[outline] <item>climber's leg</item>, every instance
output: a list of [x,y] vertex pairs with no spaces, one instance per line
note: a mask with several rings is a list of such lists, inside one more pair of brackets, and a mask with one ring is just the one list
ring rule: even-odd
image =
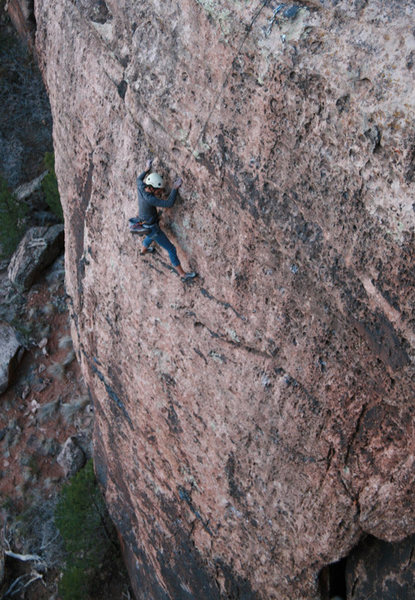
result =
[[147,253],[148,252],[154,252],[154,248],[150,246],[154,238],[155,237],[151,234],[145,237],[142,244],[141,251],[140,253],[143,255]]
[[[151,240],[156,242],[163,248],[168,252],[171,263],[177,270],[181,269],[180,262],[178,258],[176,249],[174,245],[172,244],[163,231],[159,230],[157,234],[151,237]],[[144,246],[146,241],[150,236],[148,236],[143,243]]]
[[157,230],[153,232],[144,239],[141,254],[144,254],[148,252],[152,252],[154,249],[149,247],[152,241],[157,243],[168,252],[171,263],[184,282],[197,276],[196,272],[190,272],[186,273],[183,269],[178,258],[176,248],[170,241],[164,232],[157,226]]

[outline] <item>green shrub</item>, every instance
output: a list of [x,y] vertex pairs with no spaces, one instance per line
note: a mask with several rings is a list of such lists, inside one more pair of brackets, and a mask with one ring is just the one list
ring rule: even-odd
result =
[[44,166],[48,169],[48,173],[42,182],[42,188],[45,195],[45,199],[52,212],[63,222],[64,218],[58,187],[54,166],[54,153],[46,152],[44,159]]
[[66,567],[59,588],[63,600],[86,600],[89,584],[98,573],[106,556],[112,547],[113,528],[110,522],[103,498],[100,492],[94,473],[92,459],[63,488],[60,499],[55,509],[55,521],[64,541],[65,549],[67,554]]
[[14,251],[24,232],[24,218],[27,213],[27,206],[23,202],[19,202],[15,196],[10,191],[5,180],[0,175],[0,233],[1,259],[10,256]]
[[85,600],[88,593],[88,582],[89,580],[85,573],[85,569],[81,566],[73,565],[66,569],[59,583],[59,592],[64,600]]

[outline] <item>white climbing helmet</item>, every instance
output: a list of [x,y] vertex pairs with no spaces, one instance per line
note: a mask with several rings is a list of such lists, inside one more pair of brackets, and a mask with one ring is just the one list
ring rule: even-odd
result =
[[163,188],[164,184],[163,177],[157,173],[150,173],[144,180],[145,184],[154,188]]

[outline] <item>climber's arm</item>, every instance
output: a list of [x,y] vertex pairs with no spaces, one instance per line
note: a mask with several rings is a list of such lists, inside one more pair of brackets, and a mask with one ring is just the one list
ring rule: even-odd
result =
[[162,208],[169,208],[173,206],[175,202],[177,195],[177,189],[173,188],[170,193],[167,199],[165,200],[155,197],[157,196],[151,195],[147,197],[147,202],[154,206]]
[[147,200],[153,205],[162,208],[169,208],[173,206],[175,202],[177,195],[178,188],[182,185],[182,180],[180,177],[175,180],[173,184],[172,189],[167,199],[168,200],[163,200],[156,197],[152,195],[150,199]]
[[143,189],[144,189],[145,185],[144,183],[144,179],[147,174],[151,169],[152,164],[152,160],[148,160],[146,164],[145,170],[137,177],[137,187]]

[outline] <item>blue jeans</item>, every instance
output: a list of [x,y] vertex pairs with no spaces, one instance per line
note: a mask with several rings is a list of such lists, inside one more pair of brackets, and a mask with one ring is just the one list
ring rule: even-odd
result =
[[165,234],[160,228],[159,225],[154,225],[149,231],[149,233],[143,241],[143,246],[147,249],[150,245],[152,241],[157,243],[168,252],[169,256],[171,262],[174,267],[180,266],[180,262],[178,258],[175,246],[172,244]]

